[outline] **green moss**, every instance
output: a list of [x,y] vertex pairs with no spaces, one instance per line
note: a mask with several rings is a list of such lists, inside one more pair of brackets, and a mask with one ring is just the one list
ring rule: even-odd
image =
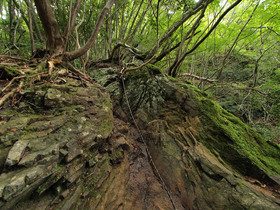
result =
[[195,90],[195,91],[201,93],[199,94],[204,94],[204,95],[204,96],[208,96],[209,95],[205,95],[206,94],[208,93],[202,93],[196,86],[192,85],[189,84],[188,86]]
[[197,100],[202,113],[201,117],[203,126],[205,124],[205,132],[209,135],[203,136],[204,142],[211,151],[218,150],[224,160],[228,162],[235,167],[241,172],[245,174],[250,173],[249,170],[257,170],[252,168],[256,167],[259,168],[258,170],[264,170],[268,172],[280,174],[280,150],[268,144],[263,137],[257,134],[249,127],[240,120],[240,119],[229,113],[220,106],[213,100],[202,95],[201,93],[197,92]]
[[[138,70],[132,71],[130,71],[126,73],[127,77],[128,79],[129,77],[129,81],[133,83],[139,79],[144,80],[148,79],[149,77],[150,79],[150,74],[147,68],[145,67]],[[129,84],[128,87],[130,86]]]
[[38,84],[37,89],[42,90],[46,90],[52,87],[54,85],[50,83],[45,83],[41,85],[39,85]]
[[112,124],[111,119],[108,118],[103,120],[99,129],[99,133],[104,136],[105,135],[109,132],[110,133],[112,129]]
[[47,68],[47,63],[45,62],[40,63],[37,67],[37,72],[36,73],[44,72],[48,70],[47,69],[46,66]]
[[16,109],[8,109],[10,110],[6,110],[2,112],[1,111],[1,115],[8,116],[14,115],[19,113],[18,112]]
[[16,68],[9,66],[5,66],[5,70],[7,73],[9,75],[13,77],[15,77],[21,75],[21,74]]
[[110,98],[107,99],[109,100],[105,100],[102,104],[103,110],[100,114],[102,115],[99,117],[103,118],[102,121],[103,122],[99,125],[98,130],[100,135],[105,136],[109,135],[111,133],[113,125],[112,122],[113,120],[112,105]]
[[181,80],[179,78],[175,78],[171,76],[167,75],[168,79],[174,82],[179,82]]
[[113,151],[111,155],[110,156],[111,161],[114,163],[119,163],[120,160],[121,162],[122,158],[123,160],[124,154],[121,150],[116,150],[118,151]]
[[148,69],[160,71],[160,68],[158,66],[151,64],[147,64],[146,66]]

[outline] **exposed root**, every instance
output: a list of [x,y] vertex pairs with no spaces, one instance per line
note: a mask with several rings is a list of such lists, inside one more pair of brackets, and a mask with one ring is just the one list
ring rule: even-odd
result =
[[20,82],[17,88],[12,89],[10,92],[3,96],[0,100],[0,108],[2,106],[4,102],[16,92],[20,90],[21,89],[23,85],[23,81],[20,81]]
[[[72,66],[69,62],[65,63],[60,59],[55,58],[45,61],[40,66],[40,61],[31,62],[33,66],[30,66],[30,61],[21,58],[6,56],[0,56],[0,63],[1,65],[0,72],[4,73],[4,75],[1,79],[1,84],[3,85],[0,90],[0,98],[0,107],[3,108],[4,103],[16,93],[19,92],[16,90],[20,89],[28,84],[32,86],[35,81],[38,85],[38,80],[41,80],[42,83],[49,82],[53,83],[56,78],[56,74],[71,77],[75,77],[79,79],[84,82],[96,83],[91,78],[91,77]],[[64,65],[68,67],[66,68],[73,72],[69,75],[59,72],[61,71],[56,72],[56,69],[61,69],[58,67]],[[17,74],[9,74],[6,76],[7,72],[5,67],[13,67]],[[44,64],[46,61],[47,65]],[[16,104],[12,102],[13,105]]]
[[84,73],[77,69],[73,66],[72,66],[70,62],[67,62],[67,66],[69,69],[70,70],[74,73],[78,75],[81,80],[86,81],[93,83],[94,82],[92,78],[88,75],[85,73]]
[[3,92],[12,85],[13,82],[17,79],[23,78],[26,76],[18,76],[20,77],[15,77],[0,91]]

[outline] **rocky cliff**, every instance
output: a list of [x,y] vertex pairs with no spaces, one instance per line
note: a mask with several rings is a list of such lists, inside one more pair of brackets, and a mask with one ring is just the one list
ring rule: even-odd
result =
[[[280,149],[278,145],[266,141],[238,119],[221,108],[208,96],[184,81],[175,80],[162,75],[157,68],[151,66],[126,74],[123,87],[119,71],[113,68],[90,68],[90,74],[97,83],[85,81],[68,74],[58,76],[51,82],[26,88],[19,93],[21,101],[17,107],[1,109],[0,176],[0,209],[157,209],[173,209],[172,204],[156,172],[158,170],[167,187],[177,209],[280,209],[279,189],[280,179]],[[145,146],[130,116],[125,92],[134,116],[150,152],[152,160],[148,156]],[[155,163],[157,169],[151,166],[151,160]]]

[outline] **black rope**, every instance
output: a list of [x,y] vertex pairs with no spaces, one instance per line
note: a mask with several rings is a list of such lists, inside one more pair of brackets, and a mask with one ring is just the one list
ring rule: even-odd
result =
[[129,102],[126,92],[125,87],[123,75],[121,75],[122,82],[124,93],[126,100],[129,111],[133,121],[139,133],[141,140],[143,143],[145,147],[148,157],[149,158],[153,168],[155,169],[157,175],[162,183],[163,186],[167,194],[170,199],[171,202],[174,209],[175,210],[177,210],[173,199],[172,196],[169,191],[166,184],[163,179],[158,170],[154,162],[150,153],[147,145],[140,130],[140,129],[137,124],[132,112]]

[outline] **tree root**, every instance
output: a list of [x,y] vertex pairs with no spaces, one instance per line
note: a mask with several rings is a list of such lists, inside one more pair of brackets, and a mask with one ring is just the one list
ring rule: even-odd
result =
[[1,91],[3,93],[6,89],[10,87],[14,81],[18,79],[27,78],[39,76],[47,76],[49,75],[43,72],[41,73],[40,73],[28,76],[21,76],[15,77],[8,83],[9,84],[5,86]]
[[81,80],[96,84],[92,78],[88,75],[85,73],[84,73],[77,69],[73,66],[72,66],[70,62],[68,62],[66,63],[69,70],[78,75]]
[[[26,71],[17,70],[20,73],[13,77],[11,75],[10,81],[3,80],[4,84],[5,84],[3,88],[1,86],[0,92],[1,96],[0,101],[0,107],[3,108],[4,103],[19,91],[22,87],[26,86],[28,79],[33,78],[30,84],[31,86],[35,81],[33,80],[41,80],[42,77],[49,81],[50,82],[54,82],[53,77],[55,74],[56,65],[60,65],[64,66],[71,71],[73,75],[78,76],[76,77],[85,83],[88,82],[96,84],[92,78],[88,75],[87,74],[82,72],[71,65],[70,62],[64,62],[60,59],[54,59],[45,60],[43,61],[47,63],[47,65],[43,64],[43,69],[37,67],[41,64],[38,64],[36,68],[31,68],[28,72],[31,74],[27,75],[26,76]],[[0,56],[0,58],[4,61],[8,61],[11,59],[16,60],[7,63],[8,67],[12,65],[19,69],[21,65],[18,65],[16,61],[18,60],[22,61],[26,61],[24,59],[5,56]],[[39,71],[43,71],[39,73],[35,73]],[[4,64],[3,69],[6,68]],[[12,102],[13,105],[16,104]],[[47,81],[43,81],[41,82],[45,82]],[[67,75],[70,76],[71,78],[71,75]],[[38,77],[38,79],[35,78]]]
[[19,86],[13,89],[8,93],[3,96],[0,100],[0,108],[2,106],[4,102],[16,92],[17,92],[21,89],[23,85],[23,81],[20,81],[19,85],[17,85]]

